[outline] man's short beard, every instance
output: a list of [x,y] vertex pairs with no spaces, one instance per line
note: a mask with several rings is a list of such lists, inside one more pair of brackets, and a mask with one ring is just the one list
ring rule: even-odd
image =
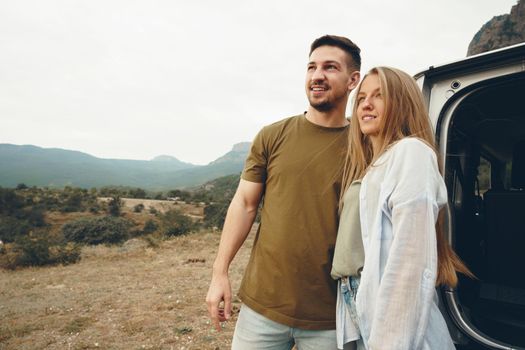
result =
[[320,103],[314,104],[310,103],[311,107],[320,112],[327,112],[331,110],[335,107],[334,104],[328,101],[325,101]]
[[339,94],[341,95],[332,96],[332,98],[329,98],[322,101],[315,102],[309,99],[310,106],[316,110],[320,112],[328,112],[336,108],[337,108],[340,103],[345,103],[345,98],[348,96],[345,94]]

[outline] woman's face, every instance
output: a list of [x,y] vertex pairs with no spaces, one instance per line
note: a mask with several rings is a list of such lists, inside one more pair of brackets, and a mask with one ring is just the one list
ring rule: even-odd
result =
[[356,100],[357,106],[357,115],[361,132],[366,135],[372,138],[376,138],[379,134],[382,117],[384,119],[384,102],[381,94],[379,78],[377,74],[369,74],[363,81]]

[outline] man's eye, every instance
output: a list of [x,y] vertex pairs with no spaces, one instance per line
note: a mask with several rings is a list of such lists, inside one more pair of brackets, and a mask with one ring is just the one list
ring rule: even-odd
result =
[[307,69],[307,71],[315,70],[315,66],[308,66]]
[[338,68],[334,65],[331,65],[327,66],[328,71],[329,70],[333,70]]

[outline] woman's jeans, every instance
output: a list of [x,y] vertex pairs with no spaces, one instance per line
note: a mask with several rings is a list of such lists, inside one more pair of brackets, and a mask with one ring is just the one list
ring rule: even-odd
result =
[[351,276],[349,277],[345,277],[341,279],[341,291],[342,295],[350,313],[350,316],[357,330],[359,330],[358,323],[359,325],[356,307],[356,295],[359,285],[360,281],[360,277],[355,277]]

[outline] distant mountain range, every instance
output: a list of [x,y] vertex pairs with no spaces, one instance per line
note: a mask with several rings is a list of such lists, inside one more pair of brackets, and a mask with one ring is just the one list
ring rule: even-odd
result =
[[218,177],[241,172],[250,146],[249,141],[234,145],[231,151],[207,165],[201,166],[183,162],[174,157],[163,155],[157,157],[149,161],[137,160],[108,159],[98,158],[82,152],[53,148],[43,148],[31,145],[0,144],[0,186],[7,187],[14,187],[18,184],[23,183],[29,186],[50,187],[55,187],[59,188],[67,185],[77,187],[87,188],[109,186],[124,186],[137,187],[153,190],[163,190],[196,186]]

